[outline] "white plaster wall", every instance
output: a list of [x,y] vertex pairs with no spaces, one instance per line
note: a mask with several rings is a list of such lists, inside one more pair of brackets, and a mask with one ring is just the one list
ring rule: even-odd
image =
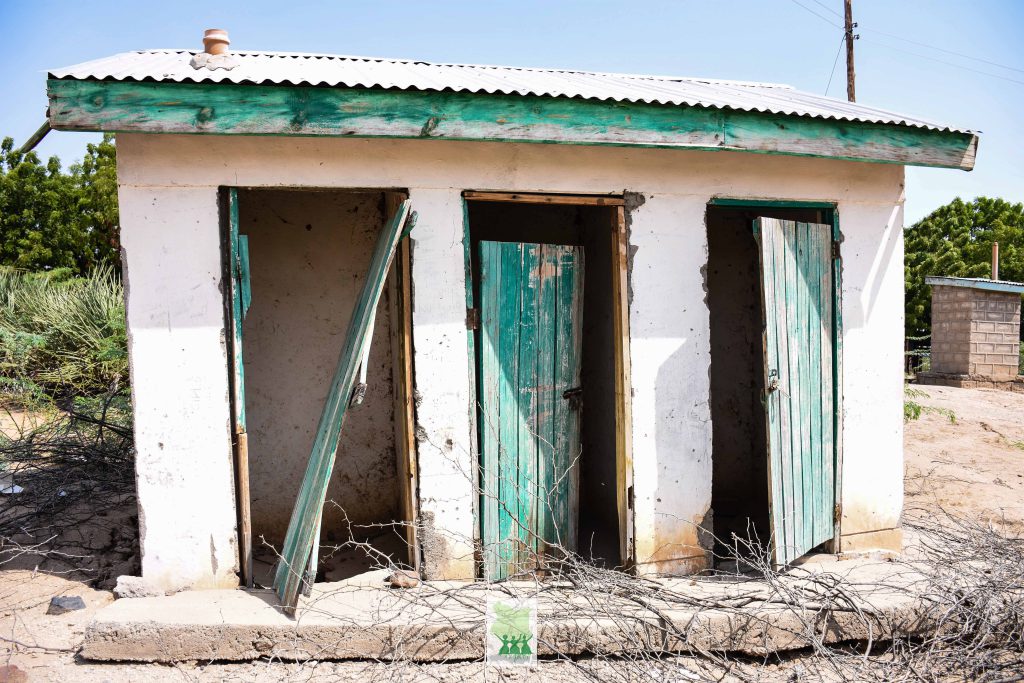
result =
[[855,201],[840,202],[838,209],[843,240],[843,363],[844,411],[841,526],[844,549],[899,546],[899,534],[878,534],[898,526],[903,505],[902,410],[903,372],[904,294],[902,197],[891,206]]
[[[847,321],[844,391],[847,420],[843,484],[844,502],[859,511],[844,521],[860,532],[895,525],[900,513],[902,471],[900,353],[902,346],[902,167],[861,163],[739,153],[435,141],[121,135],[118,140],[120,183],[132,188],[160,187],[170,193],[213,192],[217,185],[406,188],[421,218],[414,232],[414,337],[422,513],[445,540],[449,560],[434,576],[470,576],[469,542],[473,538],[470,370],[466,344],[461,189],[598,193],[633,191],[644,194],[645,203],[632,214],[632,267],[630,321],[632,334],[635,525],[638,563],[653,571],[687,571],[700,565],[694,525],[702,520],[710,505],[709,324],[701,268],[706,262],[705,204],[714,196],[837,201],[844,235],[844,317]],[[218,390],[226,371],[222,367],[208,387]],[[147,433],[155,423],[140,421],[136,430]],[[138,229],[133,221],[122,221],[127,234]]]
[[704,555],[698,544],[697,531],[711,505],[711,429],[709,399],[710,327],[702,270],[707,261],[706,233],[703,222],[708,196],[653,194],[632,215],[630,243],[635,252],[632,263],[630,321],[633,397],[633,445],[636,557],[641,569],[654,572],[684,572],[703,567]]
[[237,584],[236,514],[234,504],[220,255],[217,196],[215,188],[166,188],[122,185],[119,194],[125,276],[137,458],[136,462],[143,575],[164,588],[197,587],[229,587]]
[[419,217],[413,232],[412,268],[415,389],[420,400],[417,404],[420,514],[423,527],[420,534],[427,576],[473,577],[474,486],[477,476],[472,444],[470,387],[464,265],[462,199],[458,188],[410,188],[410,200]]

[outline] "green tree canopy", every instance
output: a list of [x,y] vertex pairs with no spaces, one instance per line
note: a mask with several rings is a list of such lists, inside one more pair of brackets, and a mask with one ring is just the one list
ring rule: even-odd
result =
[[0,143],[0,264],[26,270],[43,271],[61,269],[83,275],[98,267],[109,266],[119,271],[119,227],[117,203],[116,155],[113,137],[107,134],[99,144],[89,144],[82,162],[71,166],[66,173],[62,171],[59,159],[53,156],[44,165],[34,152],[23,154],[16,150],[9,136]]
[[1013,204],[1001,199],[979,197],[968,203],[958,198],[905,229],[906,332],[908,336],[925,335],[930,329],[930,288],[924,283],[927,276],[990,277],[992,244],[997,241],[1000,246],[1000,280],[1024,281],[1024,203]]

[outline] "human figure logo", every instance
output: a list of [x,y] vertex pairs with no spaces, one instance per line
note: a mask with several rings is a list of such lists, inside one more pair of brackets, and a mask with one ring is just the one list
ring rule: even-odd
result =
[[489,664],[503,666],[536,665],[536,598],[517,598],[502,594],[488,596],[487,607],[487,647],[486,658]]

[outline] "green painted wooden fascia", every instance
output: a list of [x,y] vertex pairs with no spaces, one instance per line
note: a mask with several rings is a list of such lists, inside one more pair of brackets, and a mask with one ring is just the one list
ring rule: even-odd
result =
[[603,101],[589,99],[381,89],[48,79],[50,125],[57,130],[196,134],[219,134],[407,138],[597,145],[739,151],[965,169],[973,169],[978,141],[976,135],[911,127],[683,106]]
[[760,208],[805,209],[831,210],[836,208],[835,202],[789,200],[751,199],[724,197],[711,198],[708,204],[715,206],[745,208],[753,210]]

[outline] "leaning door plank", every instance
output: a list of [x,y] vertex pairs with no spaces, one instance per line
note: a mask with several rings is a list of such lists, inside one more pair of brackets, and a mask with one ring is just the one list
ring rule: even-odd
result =
[[772,548],[775,565],[786,565],[832,537],[832,521],[835,496],[834,481],[834,409],[831,390],[834,386],[832,300],[834,286],[830,262],[831,226],[761,218],[754,223],[760,250],[764,322],[763,341],[765,364],[765,404],[768,445],[770,518],[772,527]]
[[364,284],[351,317],[335,373],[319,422],[308,465],[292,515],[276,570],[274,586],[287,614],[294,614],[304,572],[312,551],[330,477],[333,467],[344,418],[356,380],[358,368],[371,339],[373,318],[382,293],[394,253],[409,214],[409,201],[405,200],[385,227],[378,239]]
[[249,475],[243,354],[243,321],[251,303],[248,240],[246,235],[240,234],[238,188],[228,188],[228,274],[230,293],[230,307],[232,338],[231,350],[232,360],[232,400],[237,510],[239,534],[239,558],[242,583],[247,586],[253,586],[251,523],[251,505],[249,489]]

